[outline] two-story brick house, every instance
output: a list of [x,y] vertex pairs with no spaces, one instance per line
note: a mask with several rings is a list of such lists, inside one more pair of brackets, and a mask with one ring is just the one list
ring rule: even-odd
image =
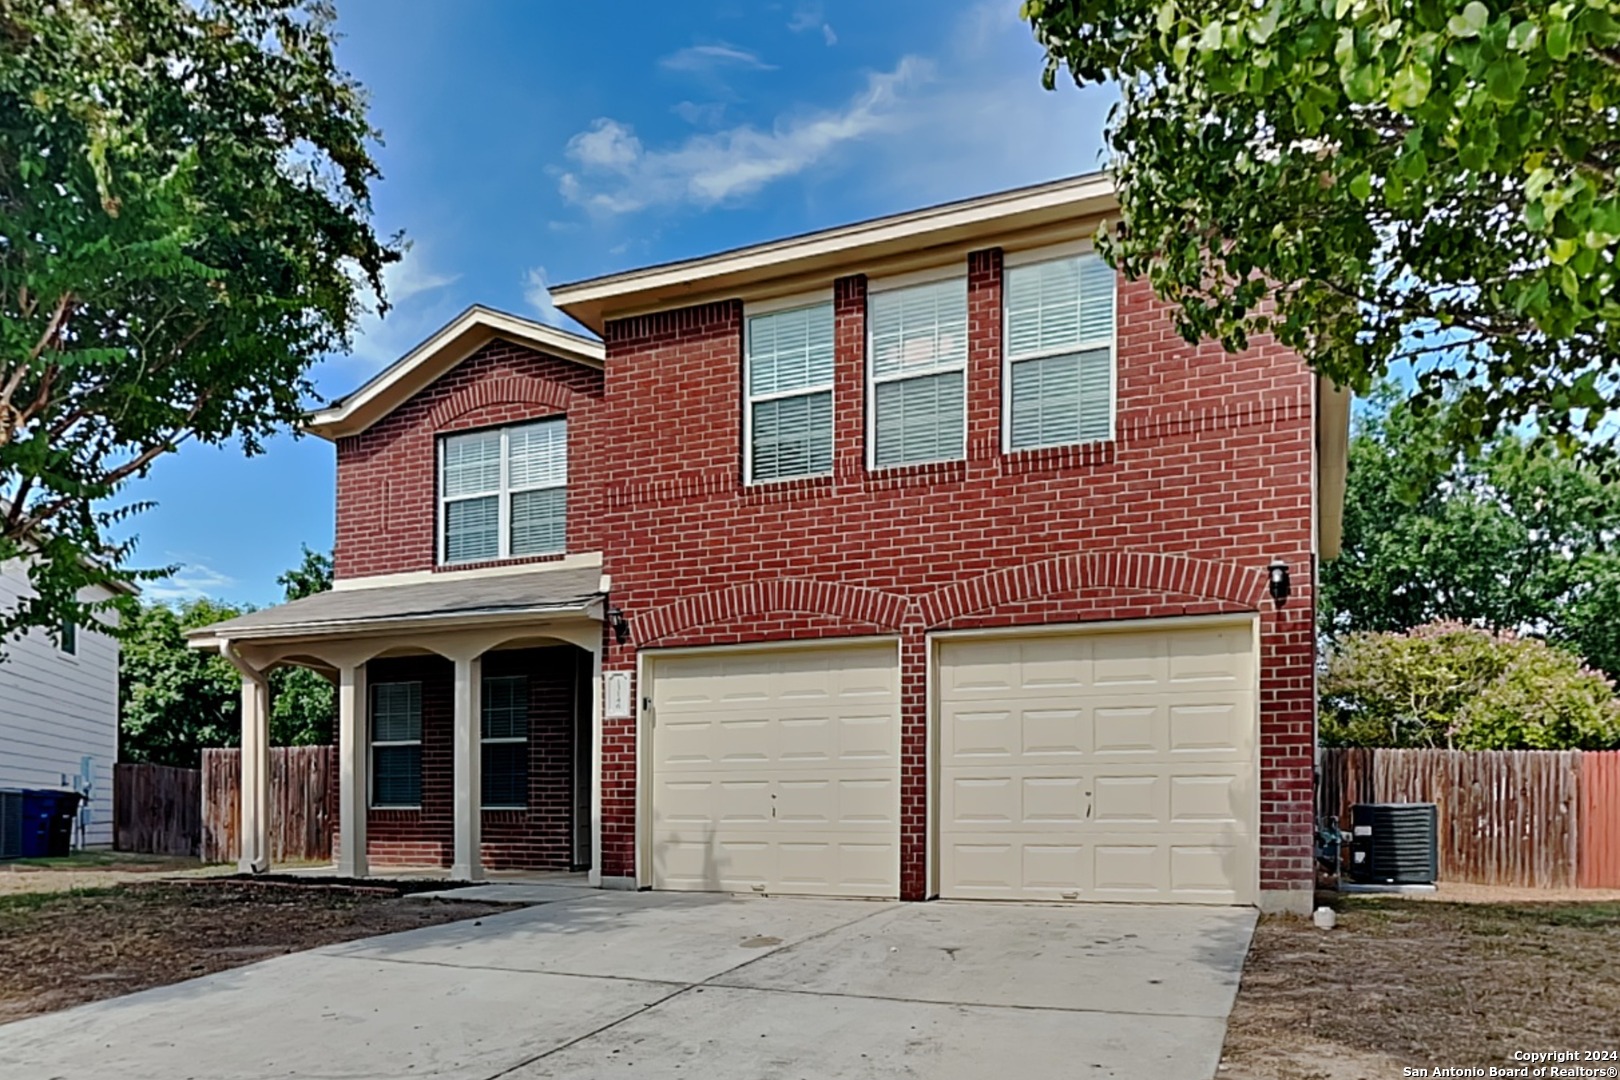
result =
[[[244,668],[248,746],[262,744],[263,670],[280,661],[325,667],[341,682],[342,869],[363,874],[369,862],[438,862],[469,878],[483,866],[586,866],[603,885],[858,896],[1249,903],[1302,909],[1310,900],[1315,563],[1336,547],[1348,405],[1285,350],[1262,340],[1240,356],[1183,343],[1146,284],[1119,281],[1090,248],[1097,227],[1117,206],[1106,177],[1086,176],[560,287],[554,298],[602,343],[475,308],[369,384],[311,419],[338,447],[337,590],[214,627],[201,638]],[[250,781],[244,809],[262,822],[264,794]]]

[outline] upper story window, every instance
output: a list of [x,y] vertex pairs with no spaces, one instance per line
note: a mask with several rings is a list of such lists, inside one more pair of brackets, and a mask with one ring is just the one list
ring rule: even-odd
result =
[[1086,254],[1007,267],[1004,274],[1005,320],[1008,396],[1007,447],[1015,450],[1111,439],[1114,407],[1115,274],[1098,255]]
[[64,654],[70,656],[76,656],[78,652],[78,624],[72,618],[63,621],[60,627],[58,643],[60,651]]
[[563,552],[566,542],[567,432],[564,417],[509,428],[444,437],[440,447],[441,564],[465,563]]
[[748,483],[828,474],[832,471],[833,417],[834,318],[830,302],[749,316],[746,321],[744,365],[745,416],[744,421],[745,477]]
[[963,458],[965,454],[965,376],[967,360],[967,285],[963,277],[871,293],[868,303],[870,401],[869,458],[874,468]]

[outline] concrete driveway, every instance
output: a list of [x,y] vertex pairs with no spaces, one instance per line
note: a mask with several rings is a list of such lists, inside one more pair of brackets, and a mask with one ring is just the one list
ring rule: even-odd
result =
[[551,902],[502,915],[329,947],[0,1027],[0,1074],[9,1080],[307,1078],[433,1078],[536,1080],[544,1077],[851,1078],[979,1078],[1015,1068],[1023,1075],[1191,1080],[1213,1076],[1254,921],[1253,911],[1139,906],[1045,906],[949,903],[914,904],[557,890],[541,891]]

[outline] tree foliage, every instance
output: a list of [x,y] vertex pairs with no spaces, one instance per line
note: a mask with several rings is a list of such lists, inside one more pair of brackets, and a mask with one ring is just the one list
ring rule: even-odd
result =
[[1450,445],[1440,413],[1415,411],[1399,401],[1394,387],[1384,387],[1358,419],[1352,441],[1341,556],[1322,565],[1320,603],[1322,629],[1329,637],[1351,631],[1400,631],[1438,620],[1453,620],[1495,629],[1532,631],[1567,646],[1613,676],[1620,676],[1620,489],[1598,469],[1512,433],[1500,433],[1474,452]]
[[[122,759],[197,768],[202,748],[239,746],[242,674],[221,655],[189,647],[184,632],[237,616],[248,610],[201,598],[178,605],[146,602],[129,617],[120,655],[120,752]],[[271,742],[275,745],[316,745],[331,742],[335,702],[332,684],[320,674],[307,668],[286,667],[271,671]],[[279,577],[289,601],[331,588],[331,559],[305,547],[300,564]]]
[[1113,81],[1123,95],[1107,132],[1120,193],[1122,226],[1104,238],[1104,251],[1128,276],[1145,276],[1175,310],[1182,334],[1242,349],[1257,334],[1271,334],[1339,383],[1365,393],[1397,360],[1414,365],[1418,400],[1456,399],[1445,420],[1449,437],[1466,443],[1530,417],[1566,444],[1599,427],[1620,401],[1620,281],[1615,265],[1620,242],[1620,0],[1025,0],[1022,11],[1047,51],[1046,85],[1064,68],[1081,84]]
[[[335,741],[334,725],[336,710],[334,686],[329,679],[312,669],[295,666],[283,666],[270,673],[270,737],[273,745],[324,745]],[[333,566],[329,556],[313,551],[305,546],[300,564],[278,577],[278,582],[285,588],[285,600],[291,601],[329,590],[332,584]]]
[[135,507],[109,508],[112,499],[183,441],[238,442],[251,454],[271,432],[298,421],[313,393],[305,372],[321,356],[346,348],[367,291],[382,297],[382,270],[400,251],[371,228],[370,186],[378,176],[361,88],[333,61],[333,7],[325,0],[7,0],[0,4],[0,560],[26,554],[34,596],[0,615],[0,640],[27,627],[90,621],[95,609],[77,599],[86,585],[161,576],[126,568],[130,547],[108,539],[108,526]]
[[127,617],[119,658],[120,757],[124,760],[197,768],[201,748],[240,745],[241,674],[219,654],[188,648],[184,632],[239,615],[242,610],[201,598],[176,606],[154,603],[143,604]]
[[1357,633],[1346,636],[1330,655],[1321,683],[1321,738],[1330,745],[1457,748],[1461,749],[1603,749],[1620,747],[1620,702],[1609,679],[1582,665],[1578,656],[1543,641],[1451,623],[1432,623],[1404,633]]

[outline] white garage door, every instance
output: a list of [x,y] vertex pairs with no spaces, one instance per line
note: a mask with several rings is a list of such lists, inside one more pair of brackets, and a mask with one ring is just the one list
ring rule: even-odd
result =
[[755,892],[836,896],[897,897],[899,860],[899,745],[897,652],[892,642],[874,645],[715,651],[652,659],[653,729],[653,884],[662,889]]
[[1227,623],[1167,630],[1101,632],[941,641],[939,656],[941,895],[945,897],[1048,900],[1138,900],[1232,904],[1254,902],[1257,885],[1257,682],[1252,623]]

